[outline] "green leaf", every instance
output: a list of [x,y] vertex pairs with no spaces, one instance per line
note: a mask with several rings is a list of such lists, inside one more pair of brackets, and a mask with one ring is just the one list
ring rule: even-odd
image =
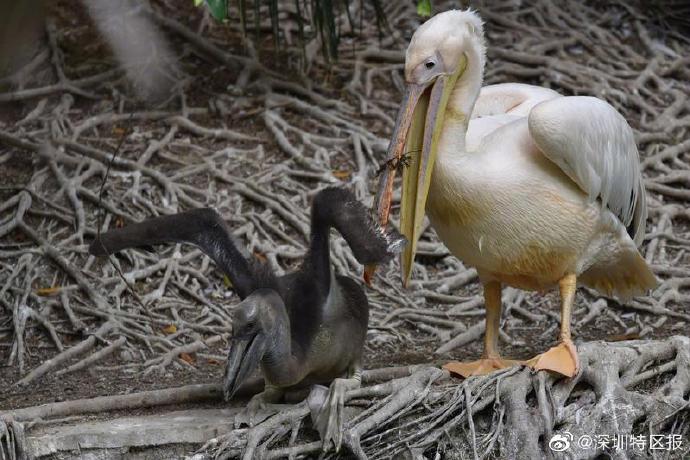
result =
[[203,0],[192,0],[194,1],[194,5],[195,7],[199,7],[203,2]]
[[243,37],[246,38],[247,34],[247,21],[246,0],[238,0],[239,13],[240,21],[242,32]]
[[417,12],[419,16],[424,17],[430,17],[431,15],[431,0],[419,0],[417,4]]
[[228,10],[227,0],[205,0],[211,14],[216,20],[221,21],[225,20],[227,17],[227,8]]

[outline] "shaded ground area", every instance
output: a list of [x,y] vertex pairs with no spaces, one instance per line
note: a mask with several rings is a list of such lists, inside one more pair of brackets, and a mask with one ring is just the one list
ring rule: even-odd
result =
[[[295,12],[281,2],[280,13],[286,20],[278,53],[268,33],[251,46],[243,42],[238,24],[218,25],[189,3],[158,1],[151,16],[171,41],[179,67],[173,96],[159,107],[139,103],[86,15],[72,2],[60,2],[50,11],[56,25],[22,79],[0,79],[0,367],[0,410],[63,400],[219,381],[230,327],[229,311],[238,301],[212,263],[191,247],[166,247],[158,255],[134,250],[110,262],[95,260],[85,251],[99,224],[103,229],[196,206],[214,206],[228,221],[250,254],[269,262],[279,273],[292,268],[306,250],[310,198],[321,188],[332,184],[349,186],[370,206],[403,85],[403,50],[420,20],[412,4],[392,1],[385,5],[390,29],[380,38],[368,6],[361,12],[362,26],[358,34],[343,33],[339,63],[326,65],[314,40],[305,57],[297,43]],[[581,289],[573,318],[576,340],[659,339],[688,332],[690,296],[690,214],[687,209],[690,163],[689,42],[683,30],[636,5],[556,4],[545,2],[474,4],[485,21],[489,52],[485,83],[516,81],[550,87],[564,93],[601,96],[621,111],[635,130],[649,196],[650,215],[643,254],[663,283],[652,295],[621,305]],[[400,288],[397,261],[382,269],[369,293],[372,309],[365,364],[366,369],[478,356],[484,311],[476,275],[451,256],[429,229],[422,239],[411,290]],[[505,290],[502,344],[506,356],[529,357],[554,344],[559,324],[555,295]],[[336,271],[360,279],[362,270],[339,237],[331,248]],[[48,360],[79,344],[85,349],[21,386],[14,385]],[[97,194],[115,149],[125,139],[112,165],[102,199]],[[454,350],[440,355],[433,352],[454,338]],[[53,142],[49,151],[39,148],[47,139]],[[107,356],[90,358],[111,345]],[[83,362],[84,368],[57,373]],[[137,300],[117,271],[131,284]]]

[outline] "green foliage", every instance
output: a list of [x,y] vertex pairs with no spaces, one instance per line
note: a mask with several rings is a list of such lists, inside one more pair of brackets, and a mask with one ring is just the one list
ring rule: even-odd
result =
[[[204,0],[211,14],[216,20],[221,21],[225,20],[227,18],[228,4],[228,0]],[[202,2],[199,0],[195,0],[195,5],[198,5]]]
[[[347,17],[350,32],[355,33],[356,18],[352,17],[349,7],[352,0],[295,0],[296,18],[300,45],[304,54],[307,40],[304,14],[311,15],[309,22],[312,26],[313,34],[310,39],[317,35],[323,43],[322,49],[327,62],[331,62],[337,59],[341,32],[336,19],[340,14],[345,13]],[[260,39],[261,6],[267,4],[275,46],[278,49],[280,32],[279,19],[278,0],[235,0],[237,7],[241,28],[244,35],[247,36],[247,12],[253,10],[255,37]],[[217,20],[222,21],[228,18],[228,12],[229,0],[193,0],[196,6],[205,3],[211,14]],[[373,7],[379,32],[379,38],[388,26],[381,0],[366,0],[367,3]],[[362,2],[362,8],[365,0],[353,0]]]
[[431,0],[419,0],[417,4],[417,12],[419,16],[424,17],[430,17],[431,15]]
[[[277,49],[278,46],[279,29],[278,6],[278,0],[265,0],[268,4],[271,23],[272,32],[274,36],[274,42]],[[245,37],[247,34],[247,0],[236,0],[239,13],[239,18],[242,31]],[[260,38],[261,5],[261,0],[254,0],[252,8],[253,10],[255,35],[256,39]]]
[[334,5],[331,0],[311,0],[311,5],[314,25],[319,34],[324,45],[323,49],[324,57],[327,61],[337,59],[339,36],[337,29],[336,29]]

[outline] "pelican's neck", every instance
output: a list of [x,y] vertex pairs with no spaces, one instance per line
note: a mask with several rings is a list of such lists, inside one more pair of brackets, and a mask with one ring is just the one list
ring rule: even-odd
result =
[[290,320],[285,307],[282,303],[264,313],[273,317],[267,322],[273,325],[265,331],[268,341],[266,351],[261,360],[261,365],[265,379],[270,384],[276,386],[288,386],[300,380],[303,374],[302,369],[302,362],[296,354],[293,346]]
[[465,52],[467,63],[466,69],[457,81],[453,89],[447,105],[441,137],[439,143],[439,157],[450,153],[454,154],[466,152],[466,135],[470,118],[482,85],[484,66],[484,49],[479,41],[470,41]]

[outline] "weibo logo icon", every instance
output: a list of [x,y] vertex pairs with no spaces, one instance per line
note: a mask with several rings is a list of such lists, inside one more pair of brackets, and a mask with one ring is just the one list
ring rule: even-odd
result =
[[557,452],[561,452],[565,451],[569,449],[573,438],[572,434],[568,432],[565,432],[561,434],[554,434],[549,442],[549,448],[553,451]]

